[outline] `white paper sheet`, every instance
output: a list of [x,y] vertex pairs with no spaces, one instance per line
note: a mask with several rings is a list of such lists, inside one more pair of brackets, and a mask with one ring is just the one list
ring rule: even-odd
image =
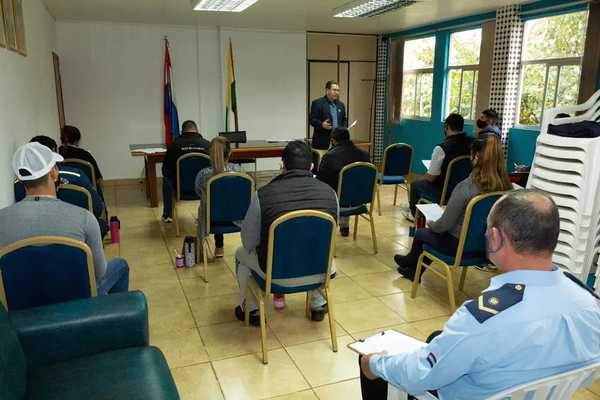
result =
[[427,221],[437,221],[443,215],[444,209],[435,203],[429,204],[416,204],[417,209],[421,212]]
[[423,165],[425,166],[427,170],[429,170],[431,162],[431,160],[422,160]]
[[353,129],[351,128],[355,127],[358,122],[358,120],[356,120],[350,124],[348,128],[349,129]]
[[141,152],[145,154],[162,153],[167,151],[163,148],[142,148],[144,149],[134,150],[137,152]]
[[393,330],[387,330],[375,335],[350,344],[347,346],[352,350],[363,355],[380,352],[385,352],[391,355],[415,350],[426,345],[425,343],[406,335]]

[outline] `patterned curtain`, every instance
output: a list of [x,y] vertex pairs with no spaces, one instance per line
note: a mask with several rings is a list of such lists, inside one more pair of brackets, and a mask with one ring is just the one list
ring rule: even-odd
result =
[[385,120],[386,98],[387,73],[389,45],[389,39],[385,37],[379,36],[377,44],[376,81],[375,94],[375,107],[374,130],[374,136],[373,140],[374,146],[373,155],[374,163],[381,163],[383,158],[383,154],[385,146]]
[[508,144],[508,133],[510,128],[514,126],[516,118],[519,84],[521,54],[523,34],[523,22],[520,17],[520,5],[511,5],[497,9],[496,22],[495,41],[492,67],[490,97],[490,107],[496,110],[500,116],[500,125],[502,129],[502,142],[506,152]]

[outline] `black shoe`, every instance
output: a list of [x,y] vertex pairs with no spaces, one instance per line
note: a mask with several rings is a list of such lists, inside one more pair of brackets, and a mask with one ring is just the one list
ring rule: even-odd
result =
[[346,228],[340,228],[340,230],[341,236],[346,237],[350,236],[349,235],[349,227],[344,227]]
[[404,266],[398,266],[397,271],[406,279],[412,281],[414,280],[415,273],[415,269],[413,268],[408,267]]
[[408,256],[396,255],[394,255],[394,260],[396,264],[400,267],[407,267],[413,264],[409,258]]
[[[254,310],[249,313],[249,321],[250,325],[255,326],[260,326],[260,319],[258,310]],[[241,306],[237,306],[235,309],[235,314],[237,319],[243,322],[245,321],[245,318],[244,311]]]
[[326,303],[325,305],[321,307],[318,309],[312,309],[311,312],[311,320],[314,321],[319,322],[324,320],[325,315],[328,311],[328,307]]

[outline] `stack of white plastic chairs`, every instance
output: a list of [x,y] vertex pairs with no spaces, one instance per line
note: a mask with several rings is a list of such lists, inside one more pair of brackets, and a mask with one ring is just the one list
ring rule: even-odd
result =
[[[551,195],[559,208],[560,220],[560,229],[559,242],[553,256],[553,262],[560,267],[568,270],[587,283],[590,274],[596,274],[595,287],[600,292],[600,271],[598,267],[598,255],[600,251],[600,138],[573,138],[547,134],[549,124],[557,125],[589,120],[600,122],[600,89],[584,104],[550,109],[545,112],[528,183],[528,188],[539,189]],[[555,118],[558,113],[568,113],[571,118]]]

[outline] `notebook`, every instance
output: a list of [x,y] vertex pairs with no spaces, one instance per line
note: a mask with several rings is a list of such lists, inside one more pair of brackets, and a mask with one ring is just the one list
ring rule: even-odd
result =
[[429,170],[431,162],[431,160],[422,160],[422,162],[426,169]]
[[348,347],[359,354],[364,355],[381,352],[385,352],[390,355],[406,352],[410,352],[426,345],[427,344],[416,339],[393,330],[387,330],[364,339],[348,344]]
[[432,222],[436,221],[442,217],[444,210],[442,207],[435,203],[429,203],[427,204],[417,204],[416,206],[417,208],[425,218],[428,221],[432,221]]

